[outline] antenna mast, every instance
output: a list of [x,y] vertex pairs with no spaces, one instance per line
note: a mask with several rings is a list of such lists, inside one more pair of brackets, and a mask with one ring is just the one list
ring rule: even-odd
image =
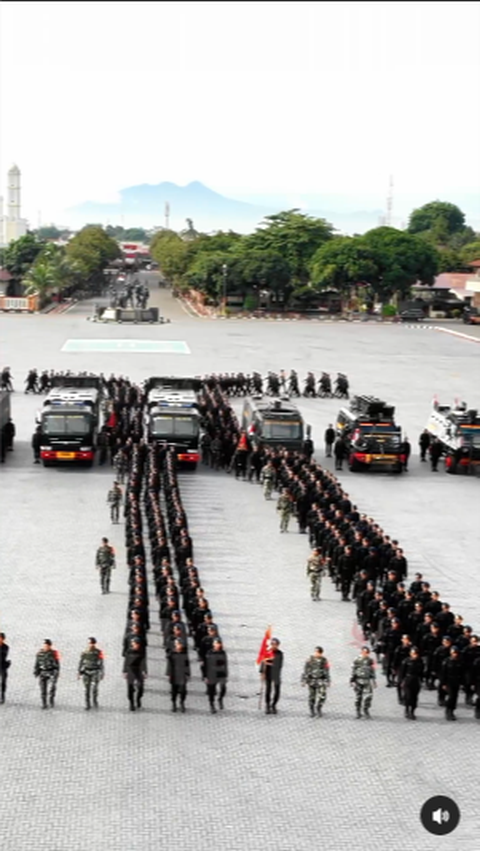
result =
[[168,231],[170,224],[170,205],[168,201],[165,204],[165,227]]

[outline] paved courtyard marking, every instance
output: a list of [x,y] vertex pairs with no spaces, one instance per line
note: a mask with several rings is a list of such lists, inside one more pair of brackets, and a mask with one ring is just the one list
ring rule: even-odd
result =
[[144,353],[181,354],[191,354],[189,347],[185,341],[175,341],[163,340],[159,341],[143,340],[105,339],[68,339],[64,344],[61,351],[66,352],[78,353],[83,352],[91,352],[116,353],[121,352]]
[[435,326],[435,330],[455,336],[464,339],[475,342],[480,342],[480,338],[476,337],[472,335],[437,326]]

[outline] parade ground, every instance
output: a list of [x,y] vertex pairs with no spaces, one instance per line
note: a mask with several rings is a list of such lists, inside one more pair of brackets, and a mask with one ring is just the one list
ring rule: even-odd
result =
[[[143,710],[130,714],[122,671],[122,646],[128,596],[123,524],[111,525],[106,497],[114,477],[111,467],[45,469],[34,464],[30,443],[41,396],[24,395],[24,380],[30,368],[115,373],[137,382],[154,375],[296,370],[302,382],[308,370],[347,373],[352,393],[373,394],[392,404],[413,448],[409,472],[402,475],[339,473],[340,482],[361,513],[371,516],[405,549],[411,581],[418,570],[475,632],[480,632],[478,478],[434,473],[418,457],[418,438],[427,421],[434,395],[442,405],[464,399],[473,409],[480,405],[480,344],[436,330],[368,323],[274,322],[265,320],[201,319],[191,314],[151,277],[152,300],[171,321],[162,325],[108,325],[89,321],[94,304],[84,302],[59,315],[0,315],[0,359],[13,373],[12,417],[17,431],[14,450],[1,468],[1,513],[0,630],[6,633],[12,659],[6,703],[0,707],[1,851],[156,851],[173,847],[187,851],[348,851],[384,847],[392,851],[479,851],[480,805],[477,782],[480,723],[460,698],[456,724],[448,724],[433,692],[421,691],[416,723],[408,722],[379,669],[371,720],[356,719],[349,679],[352,663],[363,643],[352,603],[345,603],[328,579],[324,581],[321,602],[311,602],[305,567],[310,547],[293,520],[288,534],[281,536],[274,502],[265,501],[260,487],[202,467],[179,478],[201,578],[229,658],[230,676],[224,712],[211,716],[196,657],[191,647],[192,676],[185,715],[171,713],[156,600],[150,585],[151,627],[148,638],[148,674]],[[254,661],[268,623],[281,642],[285,662],[278,716],[267,716],[259,706],[260,681]],[[305,660],[320,643],[331,664],[332,684],[322,718],[311,719],[300,680]],[[95,636],[106,655],[106,676],[101,685],[99,711],[84,712],[83,687],[77,679],[78,660],[89,636]],[[33,675],[34,656],[45,638],[51,638],[62,657],[55,710],[42,712],[38,685]],[[421,825],[420,809],[435,794],[452,797],[462,812],[459,827],[447,837],[434,837]],[[299,406],[312,431],[318,461],[333,470],[332,460],[324,458],[323,433],[340,408],[338,400],[301,400]],[[102,536],[108,536],[118,553],[111,594],[102,597],[93,558]]]

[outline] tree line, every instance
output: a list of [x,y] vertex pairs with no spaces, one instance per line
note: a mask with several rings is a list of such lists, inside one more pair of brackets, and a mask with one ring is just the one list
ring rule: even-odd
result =
[[323,219],[308,216],[295,209],[268,216],[252,234],[242,235],[232,231],[209,234],[197,233],[190,222],[187,230],[180,233],[164,229],[154,234],[150,246],[151,254],[167,279],[178,289],[194,288],[204,293],[208,300],[218,304],[226,294],[240,296],[247,307],[252,308],[265,296],[275,303],[285,306],[294,303],[306,306],[315,304],[327,290],[335,291],[341,299],[352,298],[362,286],[363,299],[385,303],[408,296],[412,286],[418,282],[431,286],[441,271],[468,271],[470,261],[480,258],[480,236],[465,224],[465,216],[456,205],[437,201],[413,211],[405,232],[385,225],[351,237],[336,235],[333,226]]
[[262,301],[268,305],[315,305],[325,292],[332,291],[342,300],[361,295],[363,301],[388,303],[408,296],[412,286],[418,282],[431,286],[441,271],[468,271],[470,262],[480,259],[480,235],[466,225],[464,213],[455,205],[437,200],[413,211],[405,231],[384,226],[350,237],[337,235],[332,225],[324,219],[312,217],[293,209],[266,217],[253,233],[245,235],[230,231],[207,234],[196,231],[191,220],[187,219],[187,228],[181,232],[165,229],[153,233],[140,228],[131,229],[88,224],[62,247],[46,240],[57,237],[40,231],[28,233],[2,250],[1,264],[27,292],[38,292],[43,304],[54,291],[69,295],[79,289],[94,293],[103,286],[105,268],[121,255],[119,240],[150,241],[151,256],[158,263],[163,274],[177,289],[198,289],[213,303],[220,304],[225,295],[239,297],[247,308],[253,309]]

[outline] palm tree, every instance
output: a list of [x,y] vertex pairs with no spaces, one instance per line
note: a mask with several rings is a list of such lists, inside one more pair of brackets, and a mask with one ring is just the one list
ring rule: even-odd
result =
[[49,293],[56,285],[55,269],[47,260],[39,260],[32,265],[23,279],[26,294],[38,294],[41,307],[48,298]]

